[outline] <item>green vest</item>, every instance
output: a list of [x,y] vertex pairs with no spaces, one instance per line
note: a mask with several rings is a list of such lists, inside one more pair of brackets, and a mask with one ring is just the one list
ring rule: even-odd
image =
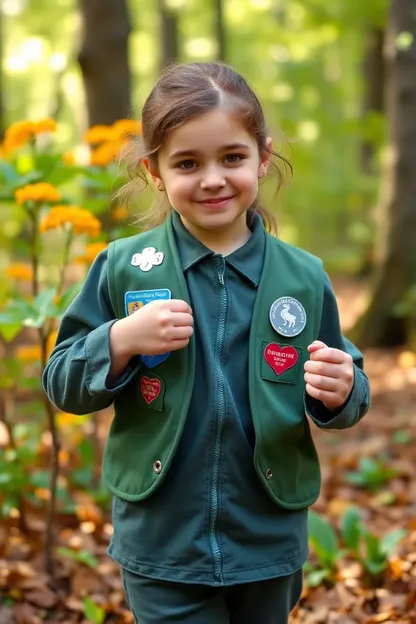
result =
[[[308,358],[307,346],[319,336],[325,274],[320,260],[267,234],[263,269],[255,301],[249,341],[249,372],[248,377],[250,404],[256,439],[254,454],[254,464],[261,483],[274,501],[285,509],[300,509],[310,506],[318,497],[321,483],[319,463],[304,408],[303,364]],[[141,363],[139,371],[114,400],[115,415],[110,429],[103,460],[103,477],[110,490],[116,495],[128,501],[139,501],[148,497],[156,491],[167,474],[179,442],[187,416],[194,384],[195,354],[193,338],[187,347],[171,353],[169,357],[152,369]],[[191,304],[177,248],[171,218],[164,224],[152,230],[111,243],[108,250],[108,279],[111,302],[117,318],[125,317],[125,292],[169,288],[172,297]],[[269,312],[273,302],[282,297],[290,297],[302,303],[306,313],[306,327],[295,337],[283,337],[274,330],[269,319]],[[291,354],[294,346],[297,356],[296,366],[278,375],[265,359],[266,349],[278,352],[286,346]],[[131,259],[149,246],[164,254],[163,261],[145,272]]]

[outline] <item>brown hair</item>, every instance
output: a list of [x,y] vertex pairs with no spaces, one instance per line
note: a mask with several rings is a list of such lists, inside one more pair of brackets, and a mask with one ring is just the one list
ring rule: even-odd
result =
[[[243,77],[230,67],[222,63],[173,64],[164,71],[145,102],[142,113],[142,136],[134,141],[122,158],[129,180],[118,192],[116,197],[129,201],[137,192],[145,189],[148,184],[147,174],[143,164],[144,159],[148,159],[150,168],[157,171],[157,153],[169,132],[180,125],[212,109],[222,106],[232,107],[239,115],[247,131],[256,141],[260,152],[267,150],[266,140],[268,135],[263,111],[260,102]],[[166,201],[157,203],[152,210],[139,217],[139,222],[143,229],[150,229],[162,223],[168,216],[170,207]],[[275,234],[277,230],[275,216],[261,204],[258,196],[251,209],[259,213],[267,229]],[[291,165],[283,156],[272,150],[273,155],[292,173]],[[275,163],[271,163],[277,173],[279,190],[284,180],[283,172]]]

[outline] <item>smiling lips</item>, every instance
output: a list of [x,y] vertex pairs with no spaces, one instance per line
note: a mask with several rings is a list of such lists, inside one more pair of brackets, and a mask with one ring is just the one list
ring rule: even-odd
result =
[[199,204],[215,207],[219,207],[223,205],[232,199],[233,199],[234,196],[228,196],[226,197],[222,197],[214,198],[198,201]]

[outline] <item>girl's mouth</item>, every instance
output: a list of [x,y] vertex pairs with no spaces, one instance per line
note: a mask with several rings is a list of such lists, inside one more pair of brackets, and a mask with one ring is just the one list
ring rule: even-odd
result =
[[205,206],[212,207],[221,207],[223,206],[231,200],[232,200],[234,196],[229,196],[225,197],[221,197],[208,199],[200,201],[198,203]]

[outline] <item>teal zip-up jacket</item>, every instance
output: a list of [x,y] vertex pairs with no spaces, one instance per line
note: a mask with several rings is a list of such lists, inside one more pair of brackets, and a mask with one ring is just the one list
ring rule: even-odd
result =
[[[133,572],[159,580],[220,585],[257,581],[293,573],[302,566],[307,556],[307,509],[287,510],[276,504],[259,482],[253,460],[255,434],[250,410],[247,385],[242,382],[248,375],[248,347],[252,314],[263,267],[266,236],[261,220],[257,215],[251,224],[252,236],[246,244],[225,258],[207,249],[188,232],[174,212],[172,220],[181,266],[194,313],[195,375],[194,389],[181,439],[168,473],[155,494],[137,502],[115,497],[113,509],[114,532],[108,552],[119,564]],[[111,386],[105,383],[110,365],[108,333],[115,316],[108,289],[108,259],[105,251],[94,263],[81,294],[66,313],[61,325],[56,352],[51,359],[54,363],[45,379],[62,409],[72,412],[95,410],[110,404],[119,392],[147,367],[134,357],[125,373]],[[359,352],[343,340],[340,329],[336,301],[327,277],[324,284],[321,324],[318,337],[331,346],[349,351],[357,364],[354,388],[345,406],[336,413],[328,412],[320,402],[305,396],[305,405],[308,415],[320,427],[328,429],[350,427],[365,413],[368,405],[368,387]],[[162,416],[159,399],[152,402],[155,418]]]
[[[319,464],[305,413],[304,396],[303,365],[308,356],[307,345],[319,337],[325,277],[320,260],[305,252],[284,243],[266,234],[264,263],[253,312],[249,345],[249,369],[248,380],[251,410],[256,436],[254,462],[260,482],[275,502],[287,509],[305,509],[318,498],[320,487]],[[109,404],[114,400],[116,414],[111,427],[104,458],[104,478],[113,493],[126,500],[136,501],[144,499],[158,488],[166,475],[176,451],[186,419],[194,383],[195,360],[194,343],[192,339],[187,348],[172,353],[154,369],[142,365],[128,373],[121,387],[109,391]],[[172,217],[165,224],[151,231],[112,243],[109,249],[107,278],[112,309],[117,319],[126,315],[125,292],[170,289],[172,297],[182,299],[191,304],[173,233]],[[279,336],[268,320],[273,303],[282,298],[301,303],[306,313],[307,321],[300,334],[293,336]],[[58,353],[67,360],[58,335],[58,343],[45,374],[45,386],[52,399],[57,402],[56,384],[51,378],[59,366]],[[296,364],[282,373],[276,372],[266,357],[266,350],[271,353],[291,352]],[[151,248],[162,260],[144,272],[136,262],[143,250]],[[157,400],[148,402],[145,389],[157,387]],[[76,411],[89,412],[86,404]],[[155,418],[155,410],[162,412],[163,417]],[[368,390],[361,382],[364,393]]]

